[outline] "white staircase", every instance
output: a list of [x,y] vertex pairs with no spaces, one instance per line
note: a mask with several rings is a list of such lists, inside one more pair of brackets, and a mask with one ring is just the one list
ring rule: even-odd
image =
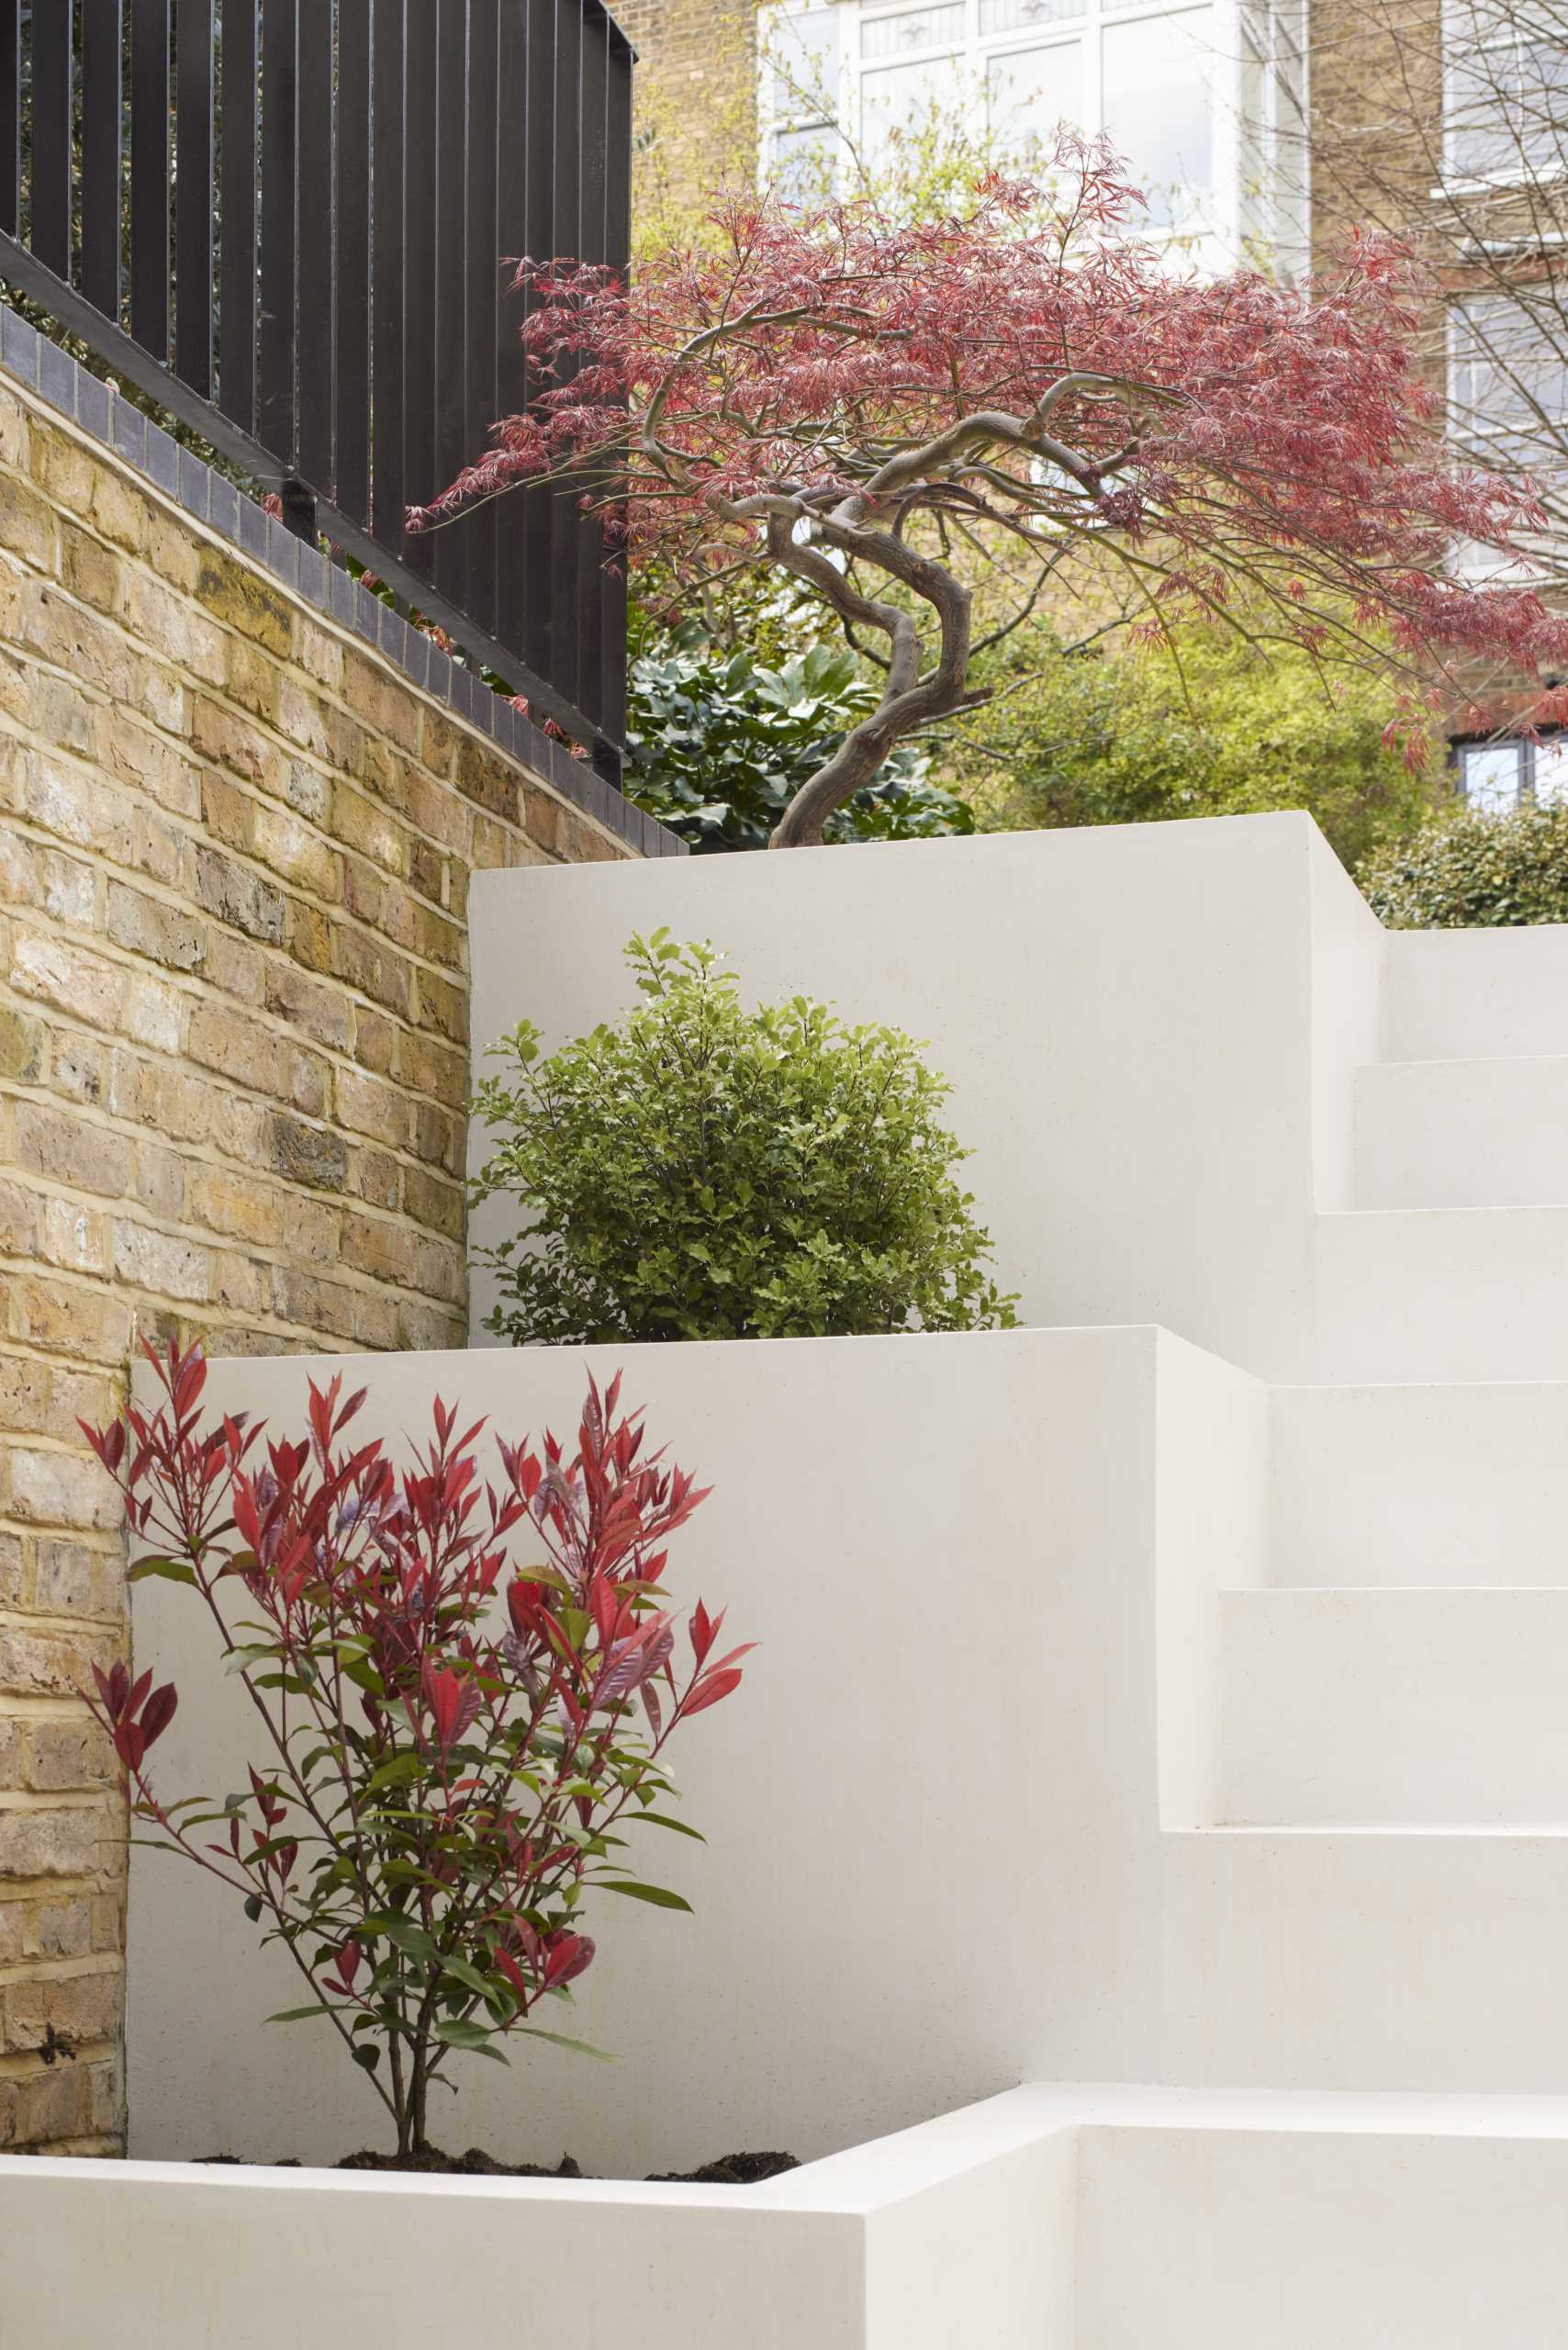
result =
[[1495,1365],[1496,1381],[1274,1389],[1271,1401],[1271,1509],[1266,1584],[1220,1595],[1223,1823],[1254,1828],[1568,1834],[1568,1385],[1529,1374],[1559,1366],[1568,1328],[1568,931],[1392,934],[1382,976],[1384,1058],[1354,1071],[1354,1207],[1320,1220],[1321,1294],[1373,1360],[1421,1361],[1429,1382],[1480,1358]]
[[[1568,2340],[1568,929],[1383,935],[1308,826],[1280,819],[476,877],[473,897],[476,1050],[526,1013],[556,1023],[550,1043],[625,1006],[627,934],[666,924],[733,950],[749,990],[779,1001],[800,989],[911,1031],[952,1080],[975,1190],[1023,1299],[1017,1333],[610,1350],[656,1427],[716,1490],[682,1550],[760,1644],[746,1695],[708,1741],[692,1740],[686,1791],[711,1841],[682,1855],[699,1920],[678,1948],[656,1912],[610,1938],[583,1994],[584,2034],[634,2052],[626,2074],[530,2076],[552,2143],[693,2145],[716,2110],[734,2141],[840,2146],[1017,2081],[1155,2082],[1157,2090],[1042,2088],[1042,2128],[1071,2131],[1054,2199],[975,2131],[976,2171],[948,2217],[922,2187],[896,2221],[867,2189],[868,2277],[904,2297],[874,2333],[858,2270],[846,2286],[846,2350],[1551,2350]],[[302,2042],[257,2081],[238,2025],[261,2000],[133,1861],[132,2113],[151,2154],[201,2113],[270,2143],[271,2113],[319,2117]],[[433,1393],[459,1393],[498,1427],[559,1416],[558,1352],[378,1360],[372,1400],[389,1426],[422,1426]],[[225,1407],[280,1412],[307,1370],[297,1360],[214,1366]],[[828,2210],[826,2174],[841,2160],[897,2179],[903,2155],[837,2155],[746,2206]],[[971,2256],[1007,2300],[980,2326],[922,2279],[917,2252],[955,2294]],[[232,1697],[192,1675],[170,1749]],[[177,1595],[140,1585],[135,1605],[160,1654]],[[228,2003],[194,2020],[183,1985],[193,1973]]]

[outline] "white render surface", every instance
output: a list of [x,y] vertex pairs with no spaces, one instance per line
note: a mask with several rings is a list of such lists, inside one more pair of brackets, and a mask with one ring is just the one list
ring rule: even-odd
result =
[[[1312,1383],[1568,1378],[1568,1090],[1551,1068],[1520,1069],[1519,1056],[1568,1057],[1568,928],[1385,934],[1306,816],[1282,815],[477,876],[471,897],[476,1053],[526,1014],[554,1042],[618,1014],[634,997],[620,957],[628,934],[658,927],[727,947],[751,997],[807,991],[834,1002],[846,1018],[892,1022],[930,1043],[930,1059],[953,1080],[952,1125],[975,1154],[965,1173],[996,1239],[999,1273],[1034,1325],[1156,1322],[1270,1381]],[[475,1222],[481,1241],[505,1228],[505,1203],[493,1203]],[[476,1323],[493,1298],[485,1278],[476,1284]],[[1408,1064],[1461,1063],[1437,1076]]]
[[1061,2085],[1024,2087],[749,2189],[392,2177],[249,2168],[192,2174],[185,2165],[0,2158],[0,2337],[7,2350],[113,2340],[126,2350],[332,2350],[372,2335],[386,2350],[422,2350],[433,2339],[530,2338],[607,2350],[632,2336],[653,2350],[1559,2350],[1568,2294],[1568,2099],[1545,2097],[1366,2096]]
[[1383,1034],[1378,1058],[1393,1061],[1568,1054],[1568,925],[1535,925],[1512,928],[1387,933],[1383,954]]
[[[576,1986],[573,2031],[620,2057],[605,2066],[532,2042],[511,2068],[465,2063],[461,2129],[503,2154],[643,2175],[767,2143],[812,2156],[905,2126],[1030,2076],[1183,2073],[1193,2017],[1169,2049],[1159,1877],[1161,1789],[1182,1826],[1215,1818],[1219,1764],[1216,1592],[1258,1572],[1264,1506],[1264,1397],[1254,1381],[1148,1328],[617,1348],[587,1359],[646,1406],[650,1437],[715,1487],[672,1553],[672,1594],[729,1604],[734,1636],[760,1642],[738,1696],[689,1727],[674,1773],[706,1845],[650,1831],[639,1863],[693,1900],[694,1919],[602,1898],[590,1923],[602,1954]],[[254,2020],[298,2002],[286,1954],[259,1948],[225,1890],[171,1855],[133,1852],[128,2033],[133,2154],[335,2156],[381,2130],[382,2109],[353,2067],[329,2063],[315,2023],[255,2030]],[[512,1437],[576,1425],[585,1359],[564,1349],[357,1358],[341,1366],[371,1390],[362,1426],[422,1435],[436,1393]],[[203,1614],[179,1587],[149,1581],[135,1589],[136,1654],[176,1679],[181,1708],[158,1750],[161,1791],[241,1785],[253,1728],[239,1683],[214,1671]],[[282,1422],[301,1409],[308,1364],[285,1358],[214,1363],[207,1401]],[[1170,1665],[1155,1680],[1160,1622],[1169,1624]]]
[[1568,1833],[1568,1588],[1247,1589],[1220,1595],[1225,1764],[1222,1818],[1230,1824],[1554,1826]]
[[1553,1585],[1568,1582],[1568,1384],[1512,1382],[1274,1389],[1270,1395],[1270,1580],[1283,1585]]
[[[1294,1811],[1261,1826],[1233,1819],[1234,1732],[1251,1698],[1226,1642],[1226,1610],[1302,1595],[1279,1586],[1271,1396],[1262,1383],[1162,1333],[1138,1328],[604,1349],[589,1358],[647,1406],[650,1430],[716,1489],[680,1539],[674,1590],[728,1601],[737,1635],[761,1641],[742,1693],[684,1738],[675,1774],[707,1846],[669,1839],[646,1859],[695,1902],[689,1919],[621,1903],[578,1993],[575,2028],[621,2058],[609,2067],[538,2047],[509,2073],[473,2062],[462,2076],[465,2143],[639,2174],[767,2143],[814,2157],[1029,2079],[1115,2078],[1203,2086],[1568,2091],[1568,1837],[1539,1817],[1503,1821],[1479,1762],[1521,1734],[1508,1716],[1536,1664],[1535,1626],[1504,1595],[1489,1639],[1498,1705],[1454,1719],[1447,1818],[1372,1811],[1398,1774],[1368,1702],[1352,1825],[1327,1830],[1313,1780],[1340,1769],[1320,1657],[1277,1644],[1275,1700],[1300,1726]],[[252,2028],[295,1998],[286,1961],[258,1950],[221,1889],[163,1854],[133,1854],[129,2034],[133,2153],[334,2155],[381,2129],[380,2110],[357,2075],[324,2061],[314,2025]],[[572,1425],[584,1364],[571,1349],[359,1359],[342,1367],[371,1386],[366,1423],[419,1432],[436,1392],[510,1432]],[[249,1730],[236,1683],[211,1673],[202,1617],[177,1587],[149,1582],[135,1592],[137,1656],[177,1678],[183,1704],[158,1755],[167,1793],[241,1783]],[[292,1418],[313,1364],[286,1359],[215,1364],[211,1402]],[[1559,1777],[1563,1733],[1544,1704],[1532,1718]],[[1312,1481],[1297,1429],[1291,1475]]]
[[1363,1208],[1496,1208],[1568,1200],[1568,1055],[1375,1063],[1356,1072],[1357,1204]]
[[[243,2170],[190,2187],[162,2165],[0,2165],[0,2239],[16,2213],[28,2250],[0,2286],[0,2350],[13,2310],[61,2310],[47,2259],[63,2224],[157,2276],[170,2330],[118,2338],[186,2350],[210,2244],[238,2246],[237,2350],[280,2339],[279,2212],[300,2229],[304,2277],[407,2272],[399,2236],[431,2229],[464,2289],[464,2329],[528,2315],[599,2350],[634,2327],[643,2344],[873,2350],[1557,2350],[1568,2328],[1568,930],[1384,934],[1305,817],[476,876],[472,902],[476,1045],[530,1015],[553,1043],[626,1007],[625,937],[659,927],[729,947],[753,998],[806,990],[930,1040],[1006,1282],[1033,1326],[1010,1334],[589,1350],[715,1494],[678,1541],[675,1591],[730,1602],[735,1636],[761,1640],[739,1697],[693,1726],[672,1762],[707,1843],[644,1856],[696,1904],[690,1919],[615,1904],[573,2027],[622,2058],[599,2067],[548,2049],[464,2073],[459,2143],[634,2175],[767,2143],[810,2157],[805,2170],[752,2191],[395,2181]],[[280,1954],[259,1952],[218,1890],[161,1854],[133,1855],[129,2035],[133,2155],[331,2156],[382,2132],[369,2087],[322,2057],[315,2027],[254,2028],[297,1995]],[[510,1435],[574,1424],[583,1357],[477,1346],[465,1354],[347,1360],[384,1428],[420,1434],[437,1392]],[[184,1593],[151,1583],[135,1595],[137,1656],[179,1680],[183,1706],[157,1756],[167,1793],[240,1781],[249,1725]],[[217,1364],[212,1404],[295,1420],[316,1360]],[[442,2321],[424,2279],[390,2301],[392,2350]],[[500,2232],[511,2274],[473,2283]],[[585,2302],[551,2300],[561,2277],[592,2276]]]

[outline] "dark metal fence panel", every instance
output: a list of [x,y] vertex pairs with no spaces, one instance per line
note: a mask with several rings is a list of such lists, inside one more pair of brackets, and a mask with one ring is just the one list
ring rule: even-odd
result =
[[628,250],[632,50],[597,0],[0,0],[0,271],[241,467],[279,487],[297,528],[318,526],[611,765],[624,714],[624,585],[604,558],[603,524],[574,494],[542,488],[483,508],[427,537],[404,537],[404,509],[438,493],[530,389],[518,337],[523,308],[504,285],[519,255],[624,261]]

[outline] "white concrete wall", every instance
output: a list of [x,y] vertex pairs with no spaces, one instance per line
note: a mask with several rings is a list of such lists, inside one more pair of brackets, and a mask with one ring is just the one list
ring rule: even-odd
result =
[[[756,856],[476,876],[470,901],[476,1054],[526,1015],[554,1043],[620,1013],[636,999],[621,957],[628,935],[659,927],[729,949],[749,999],[778,1000],[801,990],[833,1002],[847,1020],[890,1022],[929,1042],[931,1063],[954,1081],[951,1124],[975,1154],[964,1173],[994,1235],[1001,1283],[1022,1292],[1024,1319],[1041,1326],[1154,1321],[1265,1376],[1309,1375],[1314,1088],[1323,1100],[1326,1204],[1338,1204],[1346,1172],[1350,1066],[1368,1053],[1377,999],[1365,976],[1383,934],[1306,818],[1285,815]],[[476,1238],[494,1241],[507,1227],[507,1203],[495,1201],[476,1220]],[[1314,1010],[1314,937],[1322,933],[1324,1005]],[[476,1288],[476,1329],[494,1295],[484,1280]]]
[[[693,1899],[694,1919],[601,1899],[602,1955],[578,1988],[577,2030],[621,2060],[606,2067],[533,2043],[509,2072],[475,2059],[464,2068],[463,2142],[629,2171],[689,2166],[735,2147],[783,2144],[803,2157],[903,2126],[1041,2072],[1080,2071],[1070,2052],[1119,1963],[1147,1986],[1153,1950],[1141,1933],[1116,1957],[1143,1895],[1113,1857],[1157,1833],[1154,1575],[1156,1334],[1146,1330],[631,1348],[591,1357],[602,1376],[624,1364],[626,1397],[646,1402],[650,1436],[717,1486],[674,1550],[673,1589],[730,1605],[734,1636],[760,1640],[742,1691],[682,1738],[675,1774],[707,1845],[648,1831],[645,1866]],[[333,2155],[382,2126],[374,2095],[308,2024],[261,2030],[257,2019],[296,2002],[287,1959],[263,1951],[226,1892],[172,1856],[134,1854],[128,2036],[134,2153]],[[437,1391],[510,1433],[575,1426],[584,1362],[567,1350],[361,1360],[372,1399],[360,1425],[421,1433]],[[236,1683],[214,1672],[200,1614],[179,1587],[151,1582],[135,1590],[136,1654],[177,1680],[181,1707],[158,1752],[162,1790],[242,1785],[252,1730]],[[283,1422],[302,1405],[306,1366],[283,1360],[214,1364],[207,1395]]]
[[[1568,930],[1384,934],[1307,817],[1284,815],[476,877],[472,902],[476,1050],[528,1013],[554,1042],[617,1015],[633,998],[619,957],[628,934],[660,927],[728,947],[753,997],[813,992],[853,1019],[890,1021],[929,1041],[931,1061],[954,1080],[953,1125],[976,1153],[967,1173],[997,1243],[999,1272],[1035,1325],[1156,1322],[1266,1379],[1300,1382],[1568,1378]],[[1556,1054],[1555,1070],[1499,1069],[1503,1056]],[[506,1229],[507,1203],[494,1202],[476,1222],[481,1240]],[[1465,1064],[1428,1072],[1393,1066],[1419,1058]]]
[[[692,1919],[615,1904],[599,1963],[578,1985],[580,2030],[621,2059],[607,2068],[538,2047],[508,2074],[474,2061],[449,2129],[517,2155],[642,2172],[764,2143],[817,2155],[1031,2077],[1363,2087],[1568,2088],[1568,1836],[1473,1832],[1487,1815],[1324,1834],[1298,1820],[1226,1829],[1221,1594],[1269,1583],[1267,1398],[1249,1378],[1148,1329],[606,1349],[660,1438],[717,1487],[677,1550],[676,1589],[729,1601],[737,1632],[762,1641],[743,1692],[685,1736],[676,1773],[707,1846],[669,1839],[648,1859],[695,1901]],[[133,2152],[334,2154],[382,2127],[371,2093],[306,2025],[261,2030],[256,2019],[295,2001],[289,1975],[217,1888],[170,1857],[133,1856],[129,2034]],[[511,1432],[571,1422],[583,1373],[573,1350],[361,1360],[375,1423],[418,1432],[437,1390]],[[151,1582],[136,1591],[137,1656],[179,1681],[183,1706],[158,1755],[166,1792],[241,1784],[249,1728],[234,1684],[212,1673],[202,1617],[178,1588]],[[287,1421],[299,1408],[308,1365],[279,1360],[214,1365],[211,1399]],[[1312,1738],[1334,1731],[1290,1686],[1309,1777]]]

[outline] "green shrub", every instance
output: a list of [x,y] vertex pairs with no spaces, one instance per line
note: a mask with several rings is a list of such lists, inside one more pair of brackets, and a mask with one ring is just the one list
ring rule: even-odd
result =
[[[878,699],[847,649],[818,645],[771,666],[748,643],[726,651],[710,642],[700,623],[691,622],[634,655],[629,676],[627,794],[687,841],[694,852],[763,848],[788,803]],[[974,817],[964,800],[927,781],[930,755],[913,744],[895,751],[873,786],[857,794],[825,828],[829,841],[913,838],[974,831]]]
[[1433,785],[1385,749],[1382,736],[1393,692],[1387,677],[1347,668],[1322,677],[1305,654],[1277,646],[1267,655],[1220,624],[1185,623],[1177,632],[1177,654],[1161,642],[1069,656],[1025,643],[999,648],[991,681],[1002,688],[997,702],[966,722],[995,778],[978,795],[982,827],[998,829],[1130,822],[1299,809],[1312,813],[1347,866],[1417,831],[1431,813]]
[[1382,850],[1363,863],[1357,877],[1369,902],[1388,926],[1402,928],[1511,926],[1568,922],[1568,807],[1525,805],[1509,813],[1489,814],[1464,811],[1431,826],[1406,844]]
[[926,1068],[911,1038],[889,1027],[846,1027],[825,1007],[803,998],[752,1013],[711,946],[675,945],[662,931],[625,950],[644,1001],[633,1013],[542,1058],[539,1031],[526,1021],[494,1048],[508,1071],[483,1083],[474,1108],[500,1142],[475,1181],[476,1198],[510,1194],[526,1213],[520,1234],[480,1257],[499,1270],[503,1298],[486,1326],[515,1344],[774,1337],[1011,1326],[1014,1306],[988,1277],[991,1242],[951,1170],[966,1156],[937,1117],[951,1087]]

